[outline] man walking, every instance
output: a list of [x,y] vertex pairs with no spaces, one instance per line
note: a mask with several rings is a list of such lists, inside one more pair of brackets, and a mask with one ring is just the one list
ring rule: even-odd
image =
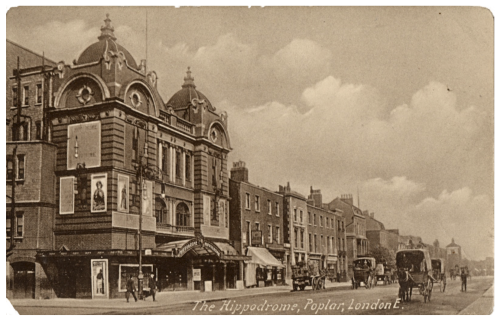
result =
[[132,278],[134,277],[131,275],[130,275],[126,285],[126,299],[128,304],[130,295],[131,293],[135,300],[135,302],[137,302],[137,298],[135,294],[136,288],[135,289],[135,284]]
[[151,274],[149,278],[148,285],[149,283],[150,291],[150,295],[152,296],[153,300],[153,301],[157,301],[155,300],[156,288],[156,281],[154,275],[155,274]]
[[467,286],[467,275],[465,269],[462,269],[461,272],[461,282],[462,280],[461,290],[462,292],[466,292]]

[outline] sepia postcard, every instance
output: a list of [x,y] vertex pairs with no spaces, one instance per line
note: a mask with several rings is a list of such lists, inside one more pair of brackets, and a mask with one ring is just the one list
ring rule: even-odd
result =
[[477,7],[24,7],[12,7],[6,14],[6,300],[20,315],[140,314],[173,315],[489,315],[493,312],[494,240],[494,18],[490,9]]

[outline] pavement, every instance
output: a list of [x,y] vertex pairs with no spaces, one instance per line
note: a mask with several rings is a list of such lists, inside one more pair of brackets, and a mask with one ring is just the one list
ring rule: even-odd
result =
[[488,315],[492,314],[494,306],[494,285],[492,285],[483,295],[464,309],[457,314],[461,315]]
[[[249,288],[242,290],[231,290],[210,292],[190,291],[179,291],[157,292],[156,299],[155,303],[150,296],[144,301],[139,300],[135,303],[132,296],[128,304],[125,299],[125,293],[122,298],[117,298],[100,300],[84,299],[49,299],[45,300],[25,299],[11,299],[10,302],[15,307],[27,307],[58,308],[88,308],[119,309],[132,310],[148,308],[162,307],[166,305],[182,304],[187,303],[222,301],[223,300],[247,296],[253,296],[265,294],[282,293],[288,293],[292,291],[292,285],[285,286],[276,286],[261,288]],[[351,289],[351,283],[347,282],[339,283],[326,281],[325,289]]]

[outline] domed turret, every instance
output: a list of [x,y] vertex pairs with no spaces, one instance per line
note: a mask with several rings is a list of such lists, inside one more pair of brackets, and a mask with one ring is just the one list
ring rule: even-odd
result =
[[98,37],[99,41],[91,45],[84,50],[75,63],[75,65],[79,65],[89,63],[96,62],[103,58],[107,50],[108,51],[112,51],[117,53],[122,52],[127,63],[131,68],[138,69],[137,63],[131,54],[122,46],[116,43],[116,38],[114,34],[114,28],[111,24],[111,20],[109,18],[109,14],[106,14],[105,25],[101,27],[101,35]]
[[171,107],[175,110],[179,109],[183,109],[190,106],[197,107],[200,105],[206,105],[210,111],[215,111],[215,109],[205,95],[196,89],[194,82],[194,79],[191,75],[191,71],[189,66],[184,79],[184,84],[182,85],[182,89],[175,93],[170,99],[167,103],[167,107]]

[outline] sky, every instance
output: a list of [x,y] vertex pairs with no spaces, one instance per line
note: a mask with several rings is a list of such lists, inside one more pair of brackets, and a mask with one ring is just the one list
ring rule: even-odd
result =
[[53,60],[72,63],[86,47],[97,41],[106,12],[110,14],[118,42],[130,51],[137,61],[147,58],[148,70],[157,71],[159,90],[165,102],[181,87],[186,70],[189,65],[198,90],[205,94],[218,111],[227,111],[232,149],[229,162],[246,161],[250,182],[274,190],[290,181],[291,188],[307,196],[311,187],[322,190],[324,203],[344,194],[352,194],[363,210],[368,210],[388,228],[399,228],[401,233],[421,236],[429,245],[436,239],[445,247],[454,238],[468,259],[482,259],[493,254],[493,131],[493,17],[489,10],[478,7],[318,7],[243,8],[229,7],[196,8],[148,7],[16,7],[7,12],[6,31],[7,38]]

